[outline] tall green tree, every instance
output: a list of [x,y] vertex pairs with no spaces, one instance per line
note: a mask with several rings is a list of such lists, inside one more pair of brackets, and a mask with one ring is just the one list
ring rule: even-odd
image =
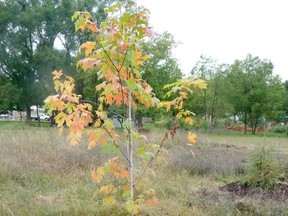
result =
[[12,110],[18,102],[20,93],[21,93],[17,86],[13,85],[10,79],[6,77],[0,76],[0,110]]
[[179,67],[178,61],[172,54],[173,48],[177,47],[177,43],[171,34],[167,32],[162,33],[164,34],[160,34],[153,36],[150,40],[143,42],[143,53],[147,54],[150,53],[150,58],[144,64],[142,68],[142,77],[152,86],[153,90],[160,100],[164,99],[165,90],[163,90],[163,86],[169,83],[174,82],[178,79],[182,79],[182,73]]
[[[76,73],[76,70],[69,70],[75,67],[74,61],[77,53],[77,48],[81,42],[87,40],[88,34],[85,34],[81,37],[75,34],[75,30],[71,18],[75,10],[86,10],[95,11],[96,14],[95,19],[101,21],[104,13],[102,11],[107,1],[98,1],[95,7],[94,1],[82,0],[71,1],[69,0],[33,0],[29,1],[11,0],[5,0],[0,2],[0,73],[8,77],[12,84],[20,90],[19,101],[19,109],[25,109],[27,114],[27,121],[30,122],[30,109],[31,105],[41,104],[46,95],[51,94],[54,88],[46,83],[51,83],[51,77],[47,76],[51,70],[59,68]],[[56,41],[61,41],[62,47],[57,46]]]
[[[198,91],[196,95],[195,93],[192,100],[195,102],[192,104],[192,109],[196,111],[197,113],[202,115],[205,120],[209,122],[210,130],[216,125],[217,118],[224,117],[229,113],[231,113],[231,107],[227,99],[226,94],[226,87],[227,83],[225,82],[227,74],[227,70],[230,66],[223,64],[219,64],[215,59],[201,55],[199,60],[192,69],[191,74],[193,76],[200,77],[206,80],[208,84],[208,88],[202,91]],[[199,103],[195,103],[196,100]]]
[[285,121],[287,124],[288,118],[287,120],[288,116],[288,80],[287,80],[283,83],[285,90],[285,94],[284,101],[283,105],[284,105],[283,109],[285,113],[284,116],[285,114]]
[[[154,92],[160,100],[164,100],[168,98],[164,98],[165,92],[163,86],[169,83],[175,82],[177,80],[182,78],[182,73],[179,67],[178,61],[172,54],[173,48],[177,47],[177,43],[171,34],[167,32],[160,34],[153,33],[151,29],[151,33],[155,35],[142,43],[143,51],[144,54],[149,54],[150,58],[145,62],[141,68],[141,72],[142,78],[148,82],[152,87]],[[148,110],[139,108],[136,114],[140,127],[141,125],[141,119],[140,121],[142,115],[147,115],[154,118],[157,118],[162,115],[163,112],[158,109],[154,108]]]
[[251,127],[254,135],[260,119],[264,117],[270,118],[272,117],[269,113],[281,111],[282,107],[281,102],[282,102],[281,98],[283,95],[283,89],[280,84],[281,84],[280,80],[272,75],[273,65],[271,61],[257,57],[253,57],[250,53],[244,60],[237,60],[232,64],[230,73],[227,77],[231,85],[229,100],[234,108],[234,114],[242,117],[245,125],[245,129],[244,133],[246,134],[248,125],[252,126]]

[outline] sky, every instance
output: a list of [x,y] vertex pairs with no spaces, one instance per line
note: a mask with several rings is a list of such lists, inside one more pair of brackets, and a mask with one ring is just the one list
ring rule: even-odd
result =
[[185,74],[189,74],[192,68],[199,59],[201,54],[215,59],[220,63],[225,63],[232,64],[235,59],[244,60],[248,53],[261,58],[271,60],[274,66],[274,75],[279,74],[283,81],[288,80],[288,1],[284,0],[137,0],[137,5],[142,5],[149,9],[151,13],[150,23],[154,31],[160,33],[167,31],[174,35],[175,40],[182,43],[173,51],[173,55],[178,59],[181,68]]

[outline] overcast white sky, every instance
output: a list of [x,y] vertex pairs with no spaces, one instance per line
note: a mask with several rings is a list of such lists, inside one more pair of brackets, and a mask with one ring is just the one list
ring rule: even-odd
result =
[[274,65],[274,74],[279,74],[283,81],[288,79],[288,0],[137,0],[138,5],[143,5],[151,11],[151,25],[156,32],[160,33],[167,31],[174,35],[176,40],[182,42],[174,52],[175,57],[179,60],[180,65],[184,73],[188,74],[191,70],[193,66],[200,58],[201,54],[215,58],[220,63],[233,63],[235,59],[244,59],[248,53],[257,56],[271,60]]

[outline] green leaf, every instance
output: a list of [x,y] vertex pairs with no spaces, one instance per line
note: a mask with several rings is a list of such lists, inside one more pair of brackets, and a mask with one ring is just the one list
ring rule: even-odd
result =
[[126,13],[123,13],[122,17],[120,19],[121,22],[128,22],[130,20],[130,16],[128,12],[124,12]]
[[68,113],[72,113],[76,107],[74,104],[70,103],[67,103],[64,105],[68,112]]
[[116,201],[114,197],[112,196],[107,196],[109,197],[105,197],[103,200],[103,204],[107,206],[111,206],[111,205],[115,204]]
[[128,200],[126,203],[126,208],[128,211],[129,212],[136,215],[139,213],[140,207],[140,206],[136,204],[133,200]]
[[79,17],[80,13],[81,12],[77,11],[75,12],[74,12],[73,16],[71,18],[72,22],[73,21]]
[[114,154],[119,155],[117,156],[121,156],[121,153],[119,149],[113,144],[106,144],[108,145],[103,145],[102,150],[101,148],[101,153]]
[[142,157],[143,157],[144,160],[148,160],[152,158],[152,156],[153,158],[155,154],[152,152],[147,151],[147,152],[144,153]]
[[60,86],[61,84],[60,79],[59,81],[58,79],[54,81],[54,87],[57,92],[60,90]]
[[145,147],[143,146],[139,146],[136,151],[136,153],[138,156],[143,155],[146,151]]
[[57,114],[55,118],[55,122],[57,123],[57,126],[62,126],[67,118],[67,115],[65,113],[61,112]]
[[137,87],[136,83],[133,79],[129,78],[127,82],[128,89],[132,92],[136,91],[134,90],[138,88]]

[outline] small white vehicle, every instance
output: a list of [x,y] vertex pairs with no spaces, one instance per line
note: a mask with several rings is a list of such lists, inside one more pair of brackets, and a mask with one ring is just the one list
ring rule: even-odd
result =
[[[42,120],[50,121],[50,116],[46,114],[41,113],[40,115],[39,113],[39,117],[41,121]],[[38,119],[37,115],[32,115],[31,118],[33,120],[38,120]]]
[[8,120],[6,119],[10,120],[13,119],[13,116],[9,114],[0,114],[0,119],[5,119]]

